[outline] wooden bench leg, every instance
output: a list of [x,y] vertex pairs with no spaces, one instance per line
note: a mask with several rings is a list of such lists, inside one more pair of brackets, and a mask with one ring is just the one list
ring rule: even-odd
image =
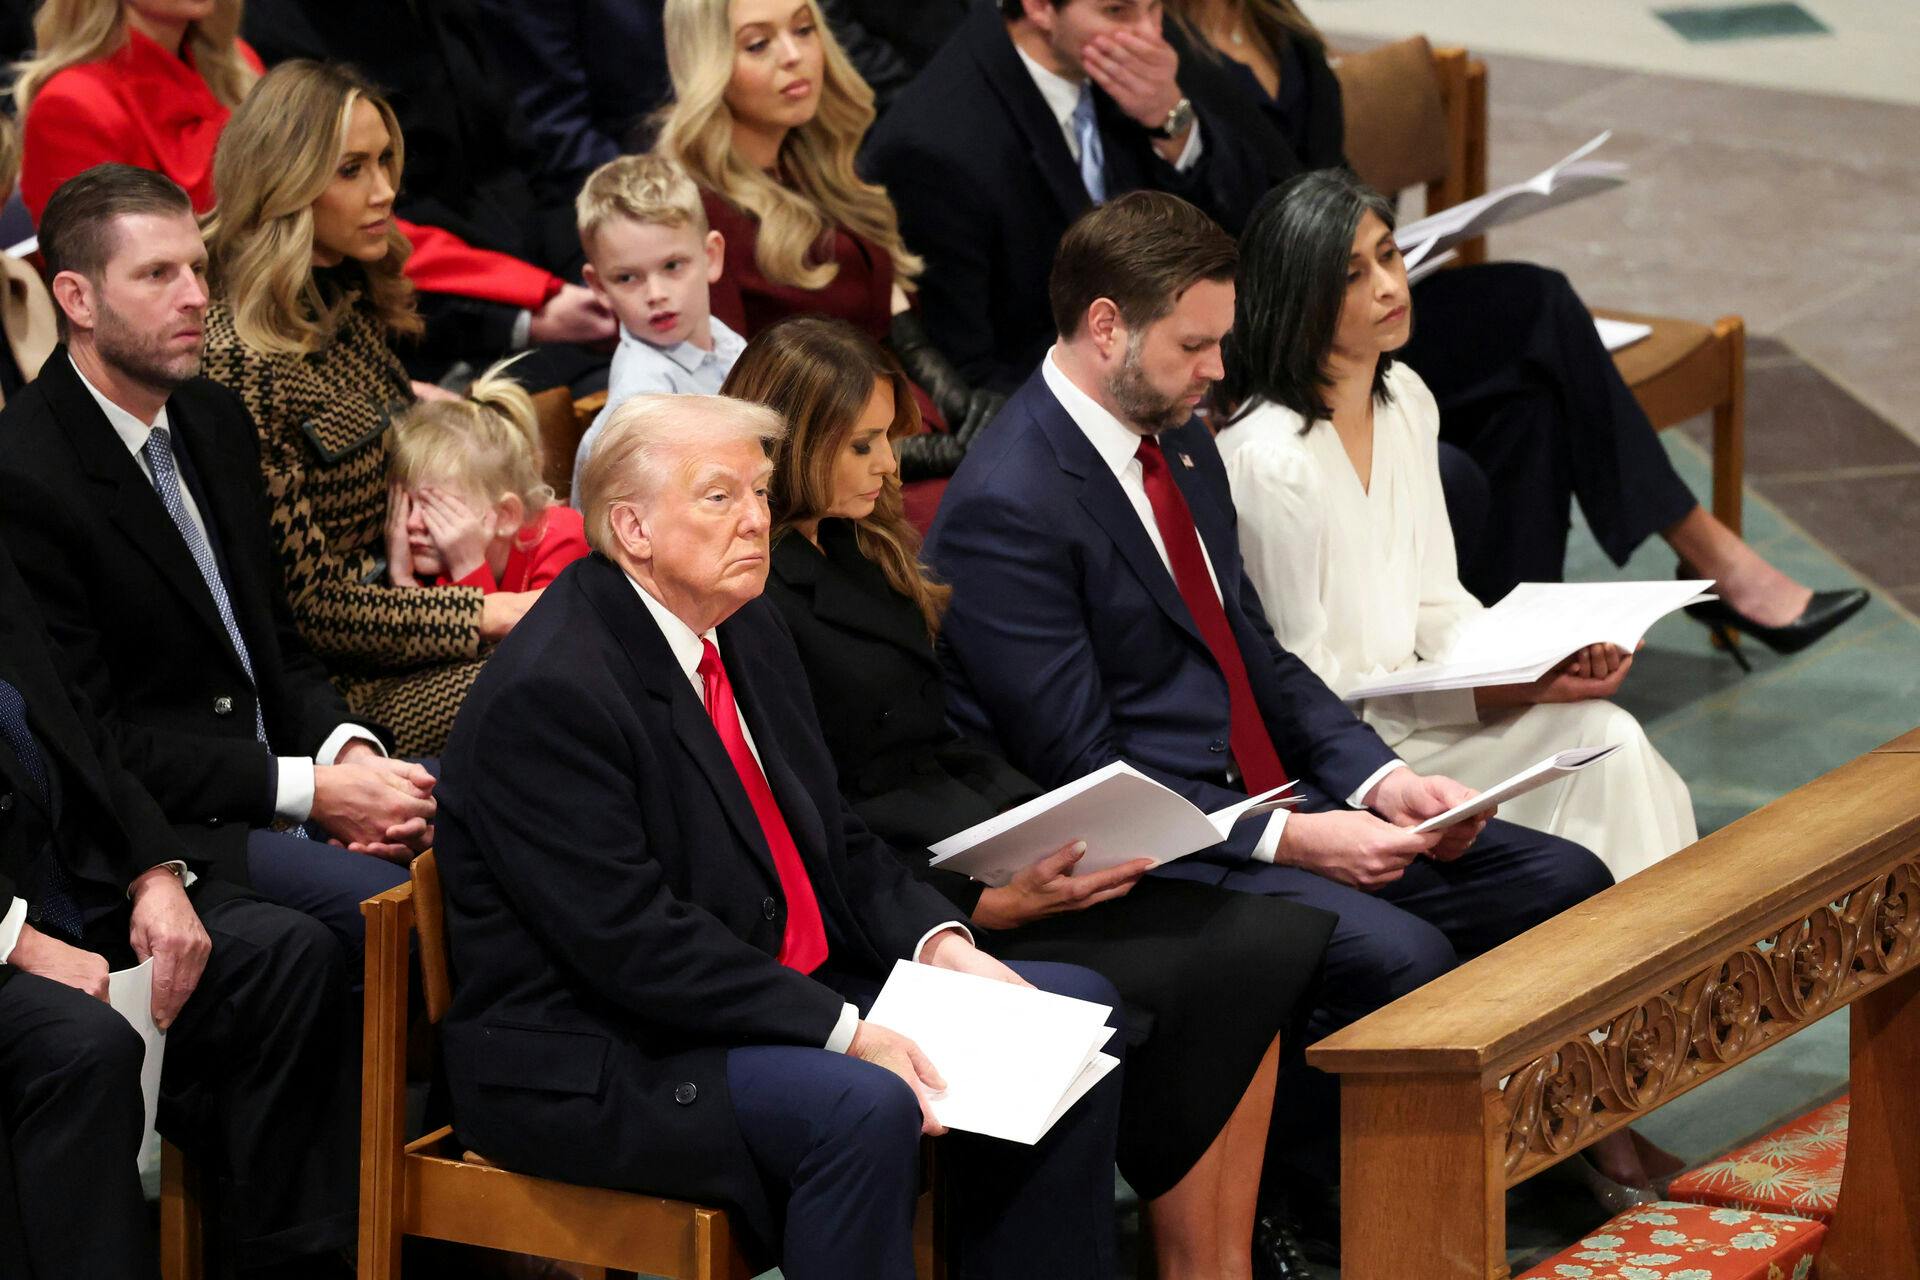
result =
[[1857,1000],[1851,1007],[1851,1109],[1845,1165],[1835,1218],[1815,1267],[1819,1280],[1879,1280],[1920,1275],[1920,1090],[1914,1082],[1920,1059],[1920,971],[1913,971]]
[[1712,411],[1713,454],[1713,513],[1719,520],[1736,534],[1742,533],[1745,383],[1744,376],[1745,340],[1744,322],[1736,315],[1715,321],[1715,338],[1727,348],[1729,397]]
[[161,1160],[160,1235],[161,1269],[163,1280],[202,1280],[204,1265],[203,1225],[197,1173],[189,1166],[183,1153],[172,1144],[163,1141]]
[[1484,1097],[1477,1076],[1351,1075],[1342,1078],[1341,1280],[1402,1280],[1416,1275],[1425,1280],[1507,1280],[1503,1132],[1494,1122],[1495,1102]]

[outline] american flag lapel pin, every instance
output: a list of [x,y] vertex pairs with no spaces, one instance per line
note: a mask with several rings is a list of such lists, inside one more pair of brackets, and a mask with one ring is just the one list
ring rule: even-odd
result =
[[1189,469],[1193,469],[1195,464],[1188,453],[1181,451],[1178,455],[1184,466]]

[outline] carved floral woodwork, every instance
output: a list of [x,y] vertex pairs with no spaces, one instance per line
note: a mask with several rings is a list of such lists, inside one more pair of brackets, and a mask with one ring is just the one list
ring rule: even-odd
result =
[[1877,874],[1839,899],[1744,947],[1725,954],[1686,979],[1616,1014],[1587,1033],[1515,1069],[1498,1088],[1493,1099],[1507,1132],[1504,1169],[1510,1186],[1802,1028],[1836,1007],[1920,964],[1920,856]]

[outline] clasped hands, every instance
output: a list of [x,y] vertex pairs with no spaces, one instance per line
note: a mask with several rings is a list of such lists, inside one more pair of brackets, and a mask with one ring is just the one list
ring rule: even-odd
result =
[[431,845],[434,833],[431,821],[436,812],[433,775],[416,763],[386,757],[361,738],[340,749],[334,765],[316,765],[311,817],[329,832],[333,843],[354,852],[403,862]]

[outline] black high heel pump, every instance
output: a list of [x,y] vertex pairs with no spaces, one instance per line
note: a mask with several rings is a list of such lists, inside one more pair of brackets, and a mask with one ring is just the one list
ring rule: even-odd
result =
[[[1767,627],[1748,618],[1720,599],[1685,606],[1687,614],[1710,629],[1744,672],[1751,672],[1752,666],[1733,639],[1733,632],[1745,633],[1780,655],[1796,653],[1815,643],[1859,612],[1870,601],[1870,592],[1861,588],[1815,591],[1803,612],[1789,623]],[[1676,578],[1697,577],[1683,564],[1676,569]]]

